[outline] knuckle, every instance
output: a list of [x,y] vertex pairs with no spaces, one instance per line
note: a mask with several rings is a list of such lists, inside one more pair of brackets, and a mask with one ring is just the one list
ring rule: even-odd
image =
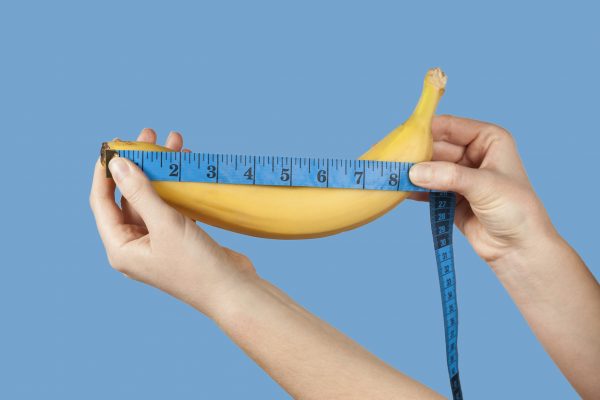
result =
[[490,124],[488,130],[488,134],[495,139],[508,140],[513,140],[513,138],[512,134],[508,130],[501,126],[494,124]]
[[451,122],[455,118],[453,115],[449,114],[439,114],[441,115],[436,115],[435,118],[439,121],[447,123]]
[[513,137],[512,133],[508,130],[504,128],[501,128],[502,136],[508,139],[513,139]]
[[113,269],[122,273],[127,273],[128,271],[127,265],[124,261],[123,258],[119,252],[116,252],[112,250],[107,250],[107,255],[108,261],[111,266]]
[[461,176],[459,168],[456,164],[449,164],[448,168],[446,169],[444,174],[442,178],[443,185],[448,188],[458,188],[461,180]]
[[254,269],[253,263],[252,262],[250,258],[244,254],[238,253],[239,255],[239,261],[242,266],[248,269]]

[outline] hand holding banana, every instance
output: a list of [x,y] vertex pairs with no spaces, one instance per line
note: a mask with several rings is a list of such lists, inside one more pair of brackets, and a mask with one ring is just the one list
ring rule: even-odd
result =
[[[467,238],[479,256],[490,264],[512,252],[524,250],[539,244],[541,238],[555,238],[557,234],[541,202],[533,190],[517,152],[515,141],[507,130],[495,125],[470,119],[445,115],[435,117],[432,122],[433,144],[433,161],[420,163],[411,168],[410,177],[412,182],[422,187],[458,193],[455,224]],[[426,199],[427,193],[414,193],[410,196],[415,199]]]
[[[127,276],[158,288],[189,304],[210,317],[214,316],[214,309],[220,298],[243,282],[256,277],[254,268],[248,257],[218,244],[190,219],[182,215],[160,198],[143,172],[134,164],[122,157],[110,161],[110,169],[114,179],[106,179],[105,167],[98,160],[95,167],[90,202],[109,261],[114,268]],[[164,147],[173,151],[180,151],[183,145],[181,136],[175,132],[171,132]],[[139,135],[137,143],[154,144],[156,140],[155,131],[145,128]],[[115,183],[122,194],[120,209],[114,201]]]
[[[584,399],[596,399],[600,390],[600,302],[600,286],[583,261],[555,229],[542,203],[533,190],[517,152],[515,141],[506,130],[498,126],[478,121],[450,116],[439,116],[432,120],[433,148],[433,161],[417,164],[410,171],[411,181],[423,188],[459,192],[454,221],[476,251],[491,267],[519,309],[538,339],[565,376]],[[426,199],[426,193],[415,193],[411,196],[416,199]]]
[[[224,185],[205,183],[148,181],[143,173],[129,160],[114,158],[109,167],[124,197],[121,210],[111,201],[115,183],[103,177],[102,159],[97,163],[91,199],[100,232],[105,243],[111,264],[129,276],[159,287],[181,298],[188,299],[185,288],[193,282],[228,281],[241,271],[246,278],[248,270],[254,271],[246,257],[216,244],[193,220],[197,220],[237,232],[269,238],[311,238],[334,234],[360,226],[386,213],[410,195],[405,192],[387,192],[291,187]],[[435,109],[445,89],[446,77],[440,69],[431,69],[426,75],[420,100],[410,118],[363,154],[360,159],[419,162],[433,159],[438,161],[421,163],[411,169],[411,180],[421,186],[434,189],[454,191],[460,194],[456,214],[456,223],[482,258],[490,262],[511,251],[526,247],[541,235],[547,236],[554,232],[542,205],[531,188],[511,137],[506,130],[492,124],[449,116],[434,117]],[[156,134],[151,129],[144,129],[136,142],[112,141],[105,148],[117,150],[181,151],[183,145],[181,135],[172,132],[164,147],[155,144]],[[156,263],[149,259],[140,259],[149,249],[142,246],[152,246]],[[205,263],[210,272],[208,277],[198,275]],[[427,194],[412,193],[412,198],[423,199]],[[174,274],[165,270],[181,267],[181,271]],[[164,258],[158,257],[156,249],[164,249]],[[181,260],[182,266],[173,266],[173,259]],[[129,256],[120,254],[134,248]],[[145,269],[135,268],[136,264],[144,265]],[[229,267],[216,267],[223,262]]]

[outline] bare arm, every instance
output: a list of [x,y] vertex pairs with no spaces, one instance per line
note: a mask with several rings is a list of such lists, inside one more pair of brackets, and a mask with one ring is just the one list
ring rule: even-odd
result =
[[[115,181],[106,178],[104,168],[97,162],[90,201],[111,266],[127,276],[159,288],[189,304],[210,318],[291,395],[297,399],[438,399],[442,397],[433,391],[390,367],[346,336],[304,309],[274,286],[258,277],[251,261],[243,255],[218,244],[191,220],[183,216],[160,199],[143,173],[132,163],[124,159],[113,159],[109,165]],[[181,150],[182,140],[178,134],[172,134],[167,141],[167,146],[175,150]],[[157,135],[151,130],[143,130],[138,140],[155,141]],[[114,201],[115,182],[124,196],[120,209]]]
[[219,326],[252,358],[274,379],[296,399],[442,399],[440,395],[389,366],[342,333],[304,309],[277,288],[262,280],[239,289],[236,294],[227,296],[228,300],[221,305],[215,319]]
[[600,286],[576,252],[559,236],[542,239],[538,245],[527,250],[509,254],[494,261],[491,265],[496,274],[527,321],[536,336],[567,379],[584,399],[600,399]]
[[434,189],[449,190],[462,194],[458,201],[455,222],[470,242],[477,253],[489,264],[520,310],[536,336],[577,392],[585,399],[600,399],[600,286],[579,256],[556,232],[541,202],[534,193],[517,152],[515,142],[507,131],[495,125],[473,120],[448,116],[434,118],[432,129],[434,140],[434,162],[423,163],[411,170],[411,179],[417,184]]

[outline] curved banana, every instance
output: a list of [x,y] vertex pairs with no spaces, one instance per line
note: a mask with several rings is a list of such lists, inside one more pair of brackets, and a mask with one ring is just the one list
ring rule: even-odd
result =
[[[259,237],[283,239],[315,238],[331,235],[358,227],[371,221],[388,212],[408,196],[408,192],[393,192],[368,190],[326,189],[299,187],[254,186],[185,182],[156,182],[152,185],[164,200],[188,217],[210,225],[236,232]],[[430,160],[432,155],[431,121],[446,84],[446,75],[438,68],[428,70],[420,99],[413,113],[405,123],[396,128],[362,155],[359,159],[390,161],[401,161],[418,162]],[[103,149],[124,150],[170,151],[164,147],[147,143],[114,141],[106,144]]]

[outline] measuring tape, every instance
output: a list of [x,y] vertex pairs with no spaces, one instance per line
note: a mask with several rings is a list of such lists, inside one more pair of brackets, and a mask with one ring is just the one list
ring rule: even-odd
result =
[[[449,192],[440,192],[422,188],[411,183],[408,173],[413,163],[384,161],[297,157],[263,156],[203,153],[190,153],[123,150],[105,150],[106,164],[116,155],[126,158],[138,165],[152,181],[199,182],[205,183],[327,188],[340,188],[362,190],[429,192],[430,217],[443,309],[447,363],[451,386],[454,400],[463,399],[459,377],[457,344],[458,314],[452,240],[452,233],[456,201],[455,193]],[[111,175],[107,167],[107,177]]]

